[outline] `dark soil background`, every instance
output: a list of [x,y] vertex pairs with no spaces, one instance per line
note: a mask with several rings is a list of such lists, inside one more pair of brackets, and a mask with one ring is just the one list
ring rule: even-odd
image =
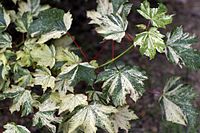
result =
[[[120,60],[132,65],[137,65],[141,67],[146,70],[150,78],[147,82],[147,91],[138,103],[134,104],[128,100],[138,116],[140,117],[140,119],[132,122],[132,128],[129,133],[161,133],[165,132],[170,133],[181,133],[186,131],[186,129],[178,131],[173,131],[164,127],[163,120],[158,102],[158,94],[162,90],[165,83],[168,78],[174,75],[182,76],[183,80],[193,85],[199,95],[200,93],[200,71],[191,71],[186,69],[182,69],[172,64],[167,61],[165,56],[157,54],[156,58],[151,61],[147,58],[140,55],[137,48],[136,48],[130,52],[120,59]],[[86,17],[86,10],[91,10],[96,8],[96,0],[41,0],[43,4],[49,4],[53,7],[64,9],[67,13],[68,9],[73,15],[73,24],[69,32],[76,38],[76,40],[81,46],[88,54],[91,60],[96,56],[98,63],[101,64],[112,58],[112,41],[102,41],[102,39],[95,31],[93,26],[88,24],[89,20]],[[164,33],[171,31],[174,27],[183,25],[185,31],[195,34],[200,37],[200,0],[157,0],[163,2],[168,8],[170,14],[175,14],[173,24],[167,27],[167,29],[162,31]],[[20,116],[17,112],[11,115],[6,107],[10,106],[4,103],[0,102],[0,132],[2,132],[2,125],[10,121],[17,121],[19,124],[26,125],[27,121],[31,121],[31,117],[20,119]],[[141,0],[129,0],[133,3],[133,7],[131,13],[128,18],[129,24],[127,32],[134,36],[138,31],[135,27],[136,24],[143,23],[147,23],[136,11],[140,5]],[[127,48],[130,44],[125,38],[121,44],[115,44],[115,55],[117,55]],[[200,105],[200,99],[197,99],[195,104],[198,108]],[[157,1],[151,1],[152,6],[157,6]],[[33,127],[32,131],[38,133],[42,131],[36,131]],[[194,47],[200,49],[200,45],[198,44]],[[6,116],[11,116],[9,118]],[[28,127],[31,125],[27,125]]]

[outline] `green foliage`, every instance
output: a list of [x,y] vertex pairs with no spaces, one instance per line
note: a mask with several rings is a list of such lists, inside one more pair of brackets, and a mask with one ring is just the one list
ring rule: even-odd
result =
[[80,125],[82,130],[86,133],[92,133],[96,132],[97,129],[96,126],[99,127],[100,127],[106,130],[110,133],[114,133],[114,132],[111,121],[109,120],[108,116],[109,114],[117,112],[117,110],[113,107],[109,106],[105,106],[100,104],[93,103],[95,104],[85,106],[85,107],[81,109],[75,114],[66,122],[65,122],[63,127],[64,129],[63,133],[71,133],[76,130]]
[[61,80],[66,80],[66,78],[70,86],[74,86],[78,84],[77,83],[81,81],[85,81],[89,84],[91,85],[94,81],[96,76],[95,75],[95,71],[94,73],[95,67],[91,65],[87,62],[83,62],[85,63],[79,63],[68,66],[66,66],[64,65],[62,69],[60,75],[59,73],[58,78],[63,79]]
[[54,88],[55,84],[55,76],[54,78],[51,74],[51,72],[48,68],[44,67],[42,67],[40,68],[35,70],[35,73],[33,74],[35,78],[34,79],[34,84],[37,85],[41,85],[44,90],[42,91],[46,91],[48,87],[50,88]]
[[[163,28],[172,22],[172,15],[167,15],[167,9],[163,4],[159,4],[158,8],[151,8],[149,2],[146,0],[141,4],[141,9],[137,11],[145,18],[152,22],[147,25],[141,24],[135,25],[143,32],[137,33],[132,45],[124,52],[102,65],[98,65],[97,60],[90,60],[87,62],[79,57],[70,45],[73,41],[74,37],[66,35],[72,24],[72,16],[69,11],[66,13],[60,9],[52,8],[47,5],[40,5],[40,0],[11,0],[15,3],[18,10],[7,11],[4,7],[0,6],[0,100],[4,102],[8,99],[11,101],[9,109],[11,113],[16,112],[20,113],[22,118],[25,116],[32,119],[31,124],[37,128],[48,128],[49,132],[76,133],[80,132],[89,133],[95,133],[100,128],[110,133],[118,133],[119,129],[127,132],[131,127],[131,120],[139,119],[133,110],[138,103],[137,101],[142,97],[145,91],[144,85],[144,81],[148,79],[145,72],[138,67],[118,63],[114,62],[135,46],[139,45],[141,54],[148,56],[152,60],[155,56],[157,51],[160,53],[165,53],[170,62],[177,64],[181,67],[185,66],[189,68],[196,69],[200,69],[200,55],[198,51],[192,48],[192,44],[197,42],[196,36],[191,36],[187,33],[183,33],[182,27],[177,28],[166,36],[167,42],[164,41],[165,35],[158,29]],[[180,83],[178,78],[171,78],[167,83],[160,97],[160,101],[167,121],[185,126],[193,133],[196,132],[196,123],[198,116],[197,110],[193,107],[192,103],[196,97],[196,94],[191,86]],[[96,31],[103,36],[105,40],[113,40],[119,43],[125,37],[128,24],[127,18],[133,5],[127,0],[97,0],[97,7],[96,11],[87,11],[87,17],[91,19],[90,24],[97,24]],[[31,133],[26,127],[11,122],[4,125],[4,133]],[[11,33],[14,29],[23,36],[21,42],[15,42],[15,36]],[[134,106],[130,109],[128,100],[135,102]],[[175,128],[171,131],[181,131]],[[100,67],[107,66],[102,70]],[[10,26],[11,21],[14,26]]]
[[123,106],[125,107],[121,107],[117,108],[118,112],[117,112],[110,117],[113,119],[113,122],[115,133],[118,133],[119,129],[118,131],[119,127],[120,129],[124,129],[127,133],[129,128],[130,130],[131,126],[129,122],[130,120],[134,120],[139,118],[134,114],[134,112],[129,110],[128,107],[129,106]]
[[61,119],[55,116],[56,109],[58,109],[58,107],[56,105],[55,101],[51,100],[52,99],[48,99],[46,100],[38,106],[39,110],[34,116],[33,121],[33,126],[37,126],[41,128],[41,127],[46,126],[51,132],[55,133],[56,131],[56,126],[51,123],[60,123],[61,121]]
[[152,28],[148,31],[146,31],[136,35],[136,37],[134,41],[134,45],[139,45],[140,47],[140,53],[143,54],[144,54],[152,59],[155,57],[156,53],[157,50],[159,53],[163,53],[165,48],[166,47],[163,39],[164,37],[165,36],[161,34],[157,29],[158,28]]
[[116,106],[121,106],[125,104],[126,102],[126,96],[128,93],[134,102],[135,100],[135,102],[140,98],[144,91],[144,85],[143,81],[147,79],[147,78],[143,73],[139,71],[137,67],[132,66],[126,66],[122,64],[119,65],[109,66],[102,72],[98,75],[96,83],[97,82],[104,81],[102,88],[103,88],[103,94],[104,92],[107,98],[107,102],[109,102],[110,95],[115,107]]
[[0,41],[1,39],[0,44],[1,51],[3,51],[8,48],[11,48],[12,46],[12,38],[9,34],[5,33],[0,33]]
[[4,125],[5,130],[6,129],[3,133],[31,133],[26,127],[19,125],[14,124],[16,123],[6,123],[8,124]]
[[18,17],[15,22],[16,26],[16,30],[20,32],[24,33],[28,32],[28,30],[30,26],[30,25],[33,21],[33,17],[31,13],[29,12],[24,13],[22,16],[20,16]]
[[180,79],[179,77],[175,77],[170,79],[169,80],[165,86],[161,98],[160,98],[163,105],[163,109],[165,113],[166,119],[168,121],[169,121],[180,124],[194,126],[196,122],[197,114],[198,116],[196,109],[193,107],[192,102],[195,99],[196,95],[191,86],[180,83]]
[[70,12],[66,13],[62,10],[61,9],[57,9],[53,8],[54,9],[48,9],[41,12],[40,13],[38,16],[38,18],[32,22],[28,30],[28,34],[29,33],[31,37],[36,37],[40,40],[37,41],[37,43],[44,43],[49,40],[53,38],[53,39],[58,38],[59,38],[67,32],[71,26],[72,20]]
[[0,32],[5,31],[10,23],[11,20],[10,19],[9,15],[6,11],[1,5],[0,7],[0,19],[1,17],[0,22]]
[[109,2],[109,0],[97,0],[98,4],[97,11],[89,11],[87,12],[87,16],[92,19],[90,22],[90,24],[95,24],[99,26],[96,29],[96,31],[104,37],[104,39],[108,40],[110,39],[114,40],[118,42],[121,42],[122,38],[125,36],[125,32],[127,28],[128,24],[127,17],[131,9],[132,5],[133,4],[126,4],[127,0],[123,1],[122,0],[112,1],[112,3]]
[[166,55],[169,61],[173,63],[178,64],[180,67],[185,66],[191,69],[199,69],[200,67],[200,52],[197,50],[192,48],[191,46],[195,43],[197,43],[197,38],[195,35],[191,36],[190,37],[189,33],[184,33],[182,27],[178,27],[172,32],[167,34],[167,38],[168,38],[166,43],[167,45],[166,51]]
[[161,4],[160,3],[158,8],[150,8],[150,4],[147,0],[143,0],[145,1],[142,3],[140,8],[142,9],[138,10],[139,13],[145,18],[151,21],[152,25],[158,28],[165,28],[165,26],[171,23],[172,23],[172,15],[166,15],[167,11],[167,9],[165,5]]
[[15,112],[13,111],[18,111],[22,110],[22,116],[25,116],[31,113],[32,113],[33,109],[32,107],[33,105],[33,100],[31,95],[31,91],[27,90],[24,89],[24,88],[17,86],[12,86],[12,88],[8,90],[4,91],[3,95],[4,95],[5,98],[14,98],[13,101],[13,103],[11,107],[10,108],[11,113]]

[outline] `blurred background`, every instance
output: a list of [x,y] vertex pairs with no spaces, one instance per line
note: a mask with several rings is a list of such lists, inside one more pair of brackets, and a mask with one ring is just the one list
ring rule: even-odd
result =
[[[132,128],[129,133],[178,133],[187,132],[187,129],[179,126],[174,125],[164,122],[162,116],[160,108],[158,102],[158,95],[154,92],[161,92],[166,81],[170,77],[174,75],[183,77],[183,80],[193,85],[196,91],[200,94],[200,71],[191,71],[186,69],[182,69],[168,62],[165,55],[157,54],[156,58],[150,61],[147,57],[141,56],[137,48],[135,48],[127,54],[120,59],[120,60],[132,65],[137,65],[141,67],[146,70],[150,78],[147,82],[147,91],[143,97],[134,105],[130,100],[131,107],[141,119],[132,122]],[[66,12],[70,10],[73,16],[73,23],[71,28],[69,32],[74,36],[77,42],[88,54],[90,59],[96,59],[99,64],[101,64],[112,58],[112,41],[102,41],[102,37],[101,37],[94,31],[95,25],[88,25],[89,19],[86,18],[86,11],[96,9],[96,0],[41,0],[42,4],[48,4],[52,6],[58,8],[65,10]],[[175,14],[174,19],[172,24],[168,26],[165,30],[161,30],[163,34],[170,31],[176,27],[182,25],[185,31],[190,33],[195,34],[200,37],[200,0],[150,0],[153,7],[157,7],[157,2],[163,2],[168,8],[170,14]],[[133,36],[139,32],[134,25],[147,22],[135,11],[139,8],[141,0],[131,0],[129,1],[134,4],[131,12],[128,18],[129,24],[127,32]],[[18,123],[23,125],[30,118],[24,118],[24,120],[20,120],[20,115],[16,113],[12,114],[12,118],[7,118],[6,115],[11,115],[8,111],[0,109],[0,133],[2,130],[2,125],[11,120],[19,121]],[[127,39],[123,39],[122,44],[115,44],[115,56],[124,51],[130,44],[130,43]],[[200,107],[200,99],[196,99],[195,106]],[[200,43],[194,46],[200,50]],[[41,131],[36,131],[33,127],[32,132],[39,132]],[[11,8],[11,3],[6,6]],[[4,105],[3,103],[0,103],[0,107]],[[170,128],[166,128],[168,124]],[[5,116],[1,116],[2,113]]]

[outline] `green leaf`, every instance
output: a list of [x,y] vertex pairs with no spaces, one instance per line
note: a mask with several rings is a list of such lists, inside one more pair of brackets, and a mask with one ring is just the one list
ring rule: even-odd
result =
[[0,32],[5,31],[10,23],[11,19],[10,21],[10,16],[9,15],[1,5],[0,8]]
[[90,101],[94,101],[99,103],[106,104],[106,100],[102,92],[100,91],[90,90],[86,92],[88,95],[89,102]]
[[78,63],[80,63],[82,60],[75,54],[67,49],[60,48],[59,51],[57,48],[56,51],[56,60],[59,62],[64,62],[68,65],[72,65]]
[[123,106],[125,107],[121,107],[117,108],[118,112],[117,112],[111,116],[112,121],[114,126],[115,132],[116,133],[120,132],[119,131],[119,127],[121,129],[123,129],[128,133],[128,131],[131,127],[130,122],[128,121],[133,120],[138,119],[138,118],[132,110],[131,112],[128,108],[130,107],[127,106]]
[[180,66],[180,67],[185,66],[191,69],[199,69],[200,67],[200,52],[195,49],[194,50],[191,46],[198,41],[197,37],[195,35],[191,36],[190,37],[189,33],[184,33],[182,27],[178,27],[172,32],[167,34],[167,39],[166,46],[167,44],[166,52],[167,53],[165,53],[169,61]]
[[[95,24],[99,26],[96,29],[97,33],[101,34],[104,38],[104,39],[108,40],[110,39],[114,40],[118,42],[121,42],[122,38],[125,36],[125,32],[127,28],[128,24],[127,18],[126,18],[130,11],[132,5],[131,4],[128,6],[123,5],[119,5],[122,6],[120,10],[119,8],[117,12],[114,12],[113,10],[113,6],[120,6],[115,4],[113,5],[108,1],[110,0],[98,0],[98,2],[97,11],[88,11],[87,13],[87,17],[92,19],[90,22],[90,24]],[[115,3],[114,1],[113,3]]]
[[60,114],[65,111],[67,111],[72,112],[77,106],[81,105],[85,105],[89,104],[87,102],[87,96],[86,96],[82,94],[76,94],[78,95],[71,94],[67,94],[69,95],[63,95],[61,98],[61,103],[59,109],[59,114]]
[[3,126],[6,130],[2,133],[31,133],[26,127],[19,125],[14,124],[16,123],[7,123],[7,124]]
[[121,106],[125,104],[126,102],[126,95],[129,94],[133,101],[134,99],[135,103],[142,95],[144,91],[144,85],[143,81],[147,79],[143,72],[140,72],[137,67],[132,66],[127,66],[120,64],[121,65],[113,66],[109,66],[102,72],[98,75],[96,83],[97,82],[104,81],[103,86],[102,86],[104,94],[107,95],[107,101],[109,101],[109,96],[111,96],[111,98],[115,106]]
[[39,105],[39,111],[34,115],[33,120],[33,126],[39,126],[37,127],[42,128],[44,126],[48,128],[51,132],[56,133],[56,126],[51,123],[59,123],[61,122],[61,118],[57,117],[54,115],[56,111],[56,109],[58,109],[58,107],[56,105],[55,101],[53,101],[49,99],[47,99],[47,100],[43,102],[43,103]]
[[30,25],[33,21],[33,18],[31,13],[29,12],[24,13],[22,16],[19,15],[15,22],[17,32],[18,31],[24,33],[28,32],[28,30],[30,26]]
[[40,0],[27,0],[27,2],[21,1],[21,0],[18,2],[19,8],[18,9],[20,14],[22,15],[27,12],[29,12],[32,14],[30,15],[37,16],[38,15],[41,9],[40,2]]
[[33,61],[32,56],[31,58],[30,50],[29,50],[25,48],[22,50],[20,50],[16,52],[17,58],[16,59],[19,65],[23,67],[26,67],[24,66],[28,67],[32,65]]
[[46,91],[48,87],[52,89],[54,88],[55,84],[55,76],[54,78],[51,74],[51,72],[48,68],[44,67],[40,67],[39,69],[36,69],[34,74],[33,74],[35,78],[34,79],[34,84],[37,85],[41,85],[43,89],[44,93]]
[[29,70],[27,69],[25,69],[21,67],[17,64],[14,66],[14,82],[18,84],[18,86],[24,87],[31,86],[32,86],[32,83],[33,79],[31,74]]
[[9,89],[10,87],[9,88],[10,84],[10,79],[6,79],[6,80],[1,79],[0,82],[0,91],[4,91]]
[[158,28],[151,28],[149,29],[151,30],[147,31],[137,34],[135,39],[134,40],[135,42],[134,43],[135,45],[139,45],[140,46],[140,50],[141,54],[144,54],[152,59],[155,57],[156,53],[157,50],[159,53],[163,53],[165,48],[166,47],[163,39],[164,37],[165,36],[161,34],[157,29]]
[[35,48],[33,48],[31,52],[31,56],[36,63],[37,61],[37,65],[48,67],[48,65],[51,69],[54,66],[55,62],[55,47],[53,45],[49,46],[45,45],[46,44],[43,44],[35,46]]
[[0,33],[0,48],[1,50],[0,51],[4,51],[8,48],[12,48],[12,38],[9,34],[5,33]]
[[59,94],[62,95],[67,93],[67,91],[69,91],[73,93],[74,92],[74,88],[72,86],[71,87],[69,82],[68,79],[62,78],[57,77],[56,79],[55,86],[53,90],[55,91],[58,90]]
[[28,32],[31,36],[31,37],[35,37],[39,38],[38,43],[43,43],[51,39],[59,38],[63,35],[67,33],[67,32],[71,26],[72,20],[71,16],[73,16],[68,12],[69,13],[65,13],[63,10],[59,9],[51,8],[53,9],[48,9],[43,11],[39,14],[38,18],[33,21],[30,26]]
[[109,119],[109,114],[117,112],[117,111],[114,107],[110,106],[107,106],[99,104],[93,103],[95,104],[85,106],[85,107],[81,109],[72,116],[68,121],[64,123],[63,130],[64,133],[70,133],[74,132],[79,126],[85,133],[95,133],[97,129],[96,127],[99,127],[106,130],[106,131],[110,133],[114,133],[114,129],[113,129],[111,121]]
[[167,11],[167,9],[165,5],[161,4],[160,3],[158,8],[150,8],[150,3],[146,0],[142,3],[141,4],[140,10],[137,11],[145,18],[151,21],[152,25],[159,28],[165,28],[165,26],[171,23],[172,23],[172,16],[174,15],[166,15]]
[[112,0],[113,8],[113,12],[116,13],[120,14],[123,18],[126,18],[130,12],[132,7],[132,4],[128,3],[130,1],[126,0]]
[[12,86],[12,89],[8,90],[6,90],[3,94],[5,97],[10,98],[14,98],[13,101],[13,103],[11,107],[10,108],[11,113],[13,113],[15,111],[20,111],[21,108],[22,111],[22,115],[20,116],[26,116],[31,113],[32,113],[33,109],[32,107],[33,105],[33,100],[31,95],[31,91],[27,90],[24,89],[24,88],[17,86]]
[[62,69],[61,73],[58,75],[58,79],[61,79],[68,80],[69,85],[71,86],[75,86],[78,82],[82,81],[86,81],[87,83],[91,85],[96,77],[94,70],[95,70],[95,67],[90,65],[89,63],[85,62],[84,63],[80,63],[69,66],[64,66]]
[[6,56],[6,52],[2,53],[0,53],[0,75],[2,79],[6,80],[7,77],[6,76],[8,75],[10,68],[9,63],[8,65],[8,60]]
[[164,91],[163,89],[163,94],[160,99],[162,103],[164,112],[166,117],[166,120],[175,123],[179,124],[184,125],[194,126],[196,122],[197,115],[198,115],[195,108],[193,107],[192,103],[196,96],[195,92],[194,92],[192,87],[188,85],[182,84],[179,77],[174,77],[170,79],[169,80],[165,86]]

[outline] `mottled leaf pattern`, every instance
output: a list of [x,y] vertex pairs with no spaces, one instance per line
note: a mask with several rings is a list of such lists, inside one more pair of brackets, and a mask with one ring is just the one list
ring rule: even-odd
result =
[[30,37],[35,37],[39,38],[38,43],[43,43],[51,39],[59,38],[66,33],[69,29],[71,25],[72,21],[71,15],[70,13],[66,13],[62,10],[61,9],[57,9],[53,8],[54,9],[49,9],[42,11],[39,15],[37,19],[32,22],[28,30],[28,33],[32,36]]
[[22,114],[21,116],[25,116],[31,113],[32,113],[33,109],[32,107],[33,105],[33,99],[31,95],[31,91],[29,90],[25,90],[24,88],[17,86],[12,86],[12,89],[6,90],[3,94],[5,97],[10,98],[14,98],[13,101],[13,103],[11,107],[10,108],[11,113],[13,113],[15,111],[20,111],[21,108]]
[[14,77],[15,83],[19,84],[17,85],[23,87],[32,86],[33,79],[30,71],[21,67],[20,66],[16,64],[14,68],[14,74],[15,72]]
[[55,84],[55,76],[54,78],[51,74],[51,72],[48,68],[42,67],[40,68],[35,70],[35,73],[33,74],[35,78],[34,79],[34,84],[37,85],[41,85],[43,89],[44,93],[46,91],[48,87],[50,88],[54,88]]
[[182,84],[179,77],[174,77],[170,79],[169,80],[165,86],[164,91],[163,89],[163,94],[160,99],[161,99],[162,104],[165,114],[167,122],[168,121],[172,121],[170,122],[177,123],[183,125],[187,125],[194,126],[195,122],[196,124],[197,110],[193,107],[192,103],[196,95],[192,87],[188,85]]
[[27,2],[21,1],[23,0],[18,0],[19,2],[18,1],[19,7],[18,9],[20,14],[22,15],[27,12],[29,12],[32,14],[30,15],[37,16],[41,10],[40,1],[41,0],[27,0]]
[[158,29],[153,27],[152,29],[151,27],[149,31],[147,31],[137,34],[135,40],[134,38],[134,43],[135,45],[139,45],[140,47],[140,53],[145,55],[149,57],[151,58],[149,59],[153,59],[155,57],[156,53],[157,50],[159,53],[163,53],[165,48],[166,47],[163,39],[164,37],[164,35],[163,35],[157,30]]
[[31,56],[35,62],[37,62],[38,65],[43,66],[47,66],[45,67],[49,66],[51,69],[54,66],[55,62],[55,47],[53,45],[49,46],[44,44],[40,44],[42,45],[39,45],[32,49],[31,54]]
[[0,32],[5,31],[3,30],[7,30],[6,29],[10,23],[11,20],[10,19],[9,15],[4,8],[0,5]]
[[17,18],[15,23],[17,27],[16,28],[17,31],[24,33],[28,32],[29,27],[32,22],[33,22],[33,18],[30,12],[28,12],[24,13],[21,17],[19,14],[18,18]]
[[93,103],[95,104],[85,106],[85,107],[81,109],[75,114],[66,122],[65,122],[63,127],[64,129],[64,133],[73,133],[80,125],[82,129],[85,133],[95,133],[97,129],[97,127],[100,127],[106,130],[110,133],[114,133],[114,132],[111,121],[109,119],[109,114],[117,112],[117,111],[114,107],[110,106],[106,106],[99,104]]
[[61,118],[56,117],[54,113],[55,113],[56,109],[58,109],[58,107],[57,107],[55,102],[49,99],[47,99],[47,100],[43,102],[43,103],[39,105],[39,111],[34,115],[33,122],[33,126],[37,126],[41,128],[41,127],[46,126],[51,132],[56,133],[56,126],[51,123],[59,123],[61,122]]
[[82,94],[76,94],[78,95],[71,94],[67,94],[69,95],[62,96],[61,99],[61,103],[59,109],[59,114],[65,111],[67,111],[72,112],[75,108],[76,107],[80,105],[85,105],[89,104],[87,102],[87,96],[86,96]]
[[102,88],[105,90],[103,92],[108,95],[107,98],[109,101],[109,96],[111,96],[111,98],[115,106],[120,106],[125,104],[126,102],[126,95],[129,94],[132,99],[132,100],[136,102],[142,95],[144,91],[144,87],[143,89],[144,84],[143,81],[147,79],[143,72],[140,72],[137,67],[134,67],[122,65],[120,64],[121,65],[113,66],[115,65],[105,68],[105,70],[98,75],[96,83],[97,82],[104,81]]
[[11,48],[12,46],[12,38],[9,34],[5,33],[0,33],[0,48],[1,50],[0,51],[3,51],[7,48]]
[[81,59],[76,55],[72,52],[67,49],[59,48],[61,49],[56,49],[56,60],[59,62],[64,62],[68,64],[68,65],[72,65],[78,63],[82,62],[81,61]]
[[180,66],[180,67],[185,66],[191,69],[199,69],[200,67],[200,53],[198,50],[194,49],[190,46],[193,46],[191,45],[197,42],[197,38],[195,35],[191,36],[190,37],[189,33],[184,33],[182,27],[178,27],[172,32],[167,34],[167,39],[168,37],[166,44],[167,48],[166,49],[166,55],[169,61],[176,64]]
[[119,132],[119,128],[122,129],[123,129],[127,132],[129,131],[127,130],[131,128],[130,122],[128,121],[138,119],[138,118],[134,113],[134,112],[129,110],[128,108],[130,107],[126,106],[123,106],[125,107],[121,107],[117,108],[118,112],[117,112],[111,116],[112,121],[114,126],[115,133],[118,133]]
[[21,125],[17,125],[14,123],[6,123],[8,124],[4,125],[5,130],[6,129],[3,133],[31,133],[27,128]]
[[[111,4],[109,1],[110,0],[97,0],[98,4],[97,9],[97,11],[88,11],[87,13],[87,17],[92,19],[90,22],[90,24],[95,24],[99,26],[96,29],[96,31],[104,37],[104,39],[108,40],[110,39],[114,40],[118,42],[121,42],[122,38],[125,36],[125,32],[127,28],[128,24],[127,18],[126,18],[129,13],[132,6],[130,3],[129,6],[123,4],[128,1],[121,2],[123,1],[115,3],[114,0]],[[114,7],[114,12],[113,10]]]
[[159,28],[165,28],[165,26],[171,23],[172,23],[172,15],[166,15],[167,11],[167,9],[165,5],[161,4],[159,4],[158,8],[150,8],[150,3],[146,0],[141,4],[141,8],[140,6],[141,9],[137,11],[143,16],[143,17],[151,21],[152,25]]
[[87,83],[92,84],[96,76],[95,75],[95,71],[94,73],[95,67],[90,65],[89,63],[85,62],[84,63],[80,63],[69,66],[64,66],[61,72],[58,76],[58,78],[62,79],[66,80],[64,79],[68,80],[69,85],[71,86],[75,86],[78,82],[82,81],[86,81]]

